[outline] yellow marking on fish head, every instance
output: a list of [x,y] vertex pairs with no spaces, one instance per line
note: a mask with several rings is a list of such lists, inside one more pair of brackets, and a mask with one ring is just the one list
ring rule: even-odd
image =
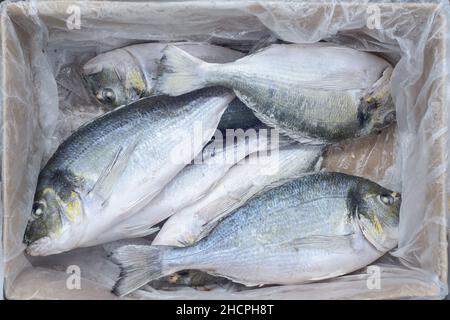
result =
[[73,191],[72,191],[69,197],[69,200],[66,205],[66,215],[72,223],[73,222],[74,222],[77,218],[81,216],[81,208],[79,200],[77,195],[78,194]]
[[127,75],[127,89],[131,87],[135,89],[139,94],[142,94],[145,90],[146,86],[143,78],[141,74],[138,69],[132,69]]
[[374,230],[376,235],[378,235],[382,234],[383,230],[382,226],[376,214],[372,213],[370,216],[372,222],[374,226]]
[[377,102],[383,102],[386,97],[387,92],[383,91],[375,95],[371,95],[366,98],[366,103]]

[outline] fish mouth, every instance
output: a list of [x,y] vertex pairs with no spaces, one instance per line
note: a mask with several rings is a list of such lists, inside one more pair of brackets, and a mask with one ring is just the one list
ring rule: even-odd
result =
[[27,245],[26,252],[28,255],[34,256],[38,256],[45,255],[44,253],[49,250],[51,241],[51,237],[47,236],[31,242],[30,241]]
[[384,124],[387,126],[396,121],[396,111],[392,111],[388,113],[387,113],[384,118]]
[[376,133],[381,133],[382,130],[388,127],[396,121],[396,111],[391,111],[384,116],[382,122],[376,123],[373,126],[373,128]]
[[26,245],[28,246],[41,238],[36,239],[35,237],[29,235],[31,235],[32,234],[33,222],[34,221],[30,220],[27,225],[23,238],[22,242]]
[[25,234],[22,242],[27,246],[31,245],[34,241],[33,241],[29,238],[25,235],[27,234]]

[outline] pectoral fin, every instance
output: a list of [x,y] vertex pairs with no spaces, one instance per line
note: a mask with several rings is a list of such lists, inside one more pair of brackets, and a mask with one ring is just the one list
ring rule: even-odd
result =
[[330,251],[336,252],[347,251],[351,246],[353,239],[353,233],[342,235],[313,235],[305,237],[293,239],[294,240],[284,243],[283,242],[283,246],[292,248],[296,250],[323,249]]
[[88,193],[88,195],[91,195],[100,199],[102,203],[102,206],[104,206],[110,197],[115,186],[117,182],[122,175],[126,168],[131,155],[136,147],[139,140],[137,138],[134,143],[126,146],[120,146],[114,155],[109,163],[104,169],[97,180],[92,188]]

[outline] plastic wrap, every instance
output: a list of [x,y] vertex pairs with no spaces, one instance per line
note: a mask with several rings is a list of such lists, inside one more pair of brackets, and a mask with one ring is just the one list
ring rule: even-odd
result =
[[[77,74],[77,68],[96,54],[131,44],[153,41],[202,41],[221,45],[246,52],[265,37],[273,36],[285,42],[311,43],[323,40],[330,41],[381,55],[395,65],[392,81],[392,94],[396,105],[397,124],[378,135],[343,143],[329,149],[324,160],[323,169],[340,171],[366,177],[391,189],[401,190],[403,199],[400,216],[400,239],[398,249],[374,264],[380,272],[381,288],[370,289],[367,284],[371,273],[364,269],[349,275],[312,284],[270,287],[231,292],[218,288],[207,293],[188,288],[167,292],[146,287],[133,293],[130,298],[155,299],[200,298],[215,299],[367,298],[444,297],[448,291],[447,233],[449,173],[448,151],[450,147],[448,128],[448,31],[449,5],[446,1],[430,3],[382,3],[326,1],[170,1],[166,2],[52,1],[6,2],[1,3],[1,67],[2,173],[3,235],[2,244],[5,269],[5,290],[7,298],[115,298],[109,291],[117,270],[105,260],[103,248],[82,249],[60,256],[31,260],[23,254],[22,236],[31,210],[33,196],[39,171],[62,140],[83,123],[106,111],[89,97]],[[63,268],[70,264],[83,266],[81,290],[68,290],[66,284],[68,275]],[[111,273],[102,274],[104,265],[111,267]]]

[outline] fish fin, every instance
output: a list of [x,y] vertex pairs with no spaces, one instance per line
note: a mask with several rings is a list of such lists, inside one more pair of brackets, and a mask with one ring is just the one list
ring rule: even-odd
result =
[[[288,177],[280,178],[264,185],[260,190],[255,193],[250,197],[248,199],[256,197],[269,191],[270,190],[290,182],[297,179],[303,178],[306,176],[310,175],[315,174],[314,170],[316,169],[317,163],[316,161],[315,163],[311,168],[312,171],[307,170],[307,171],[301,173],[293,174]],[[318,162],[320,158],[322,157],[318,157]],[[246,203],[247,200],[242,201]]]
[[317,172],[321,171],[324,159],[324,156],[322,155],[320,155],[317,160],[314,166],[313,171],[313,172]]
[[156,92],[159,94],[165,94],[173,96],[177,96],[186,93],[205,87],[204,71],[202,70],[208,63],[205,62],[189,54],[177,47],[172,45],[168,45],[165,50],[158,69],[156,88]]
[[126,226],[122,229],[127,238],[136,238],[145,237],[150,235],[159,231],[161,229],[158,227],[149,227],[149,226],[145,224],[140,224],[142,225]]
[[304,177],[304,176],[309,174],[310,173],[305,173],[303,174],[299,174],[293,175],[289,177],[281,178],[275,181],[273,181],[263,186],[260,190],[255,193],[251,198],[256,197],[269,191],[270,190],[285,184],[294,180],[297,179]]
[[104,244],[116,241],[128,239],[133,239],[142,238],[152,234],[159,231],[161,229],[158,227],[153,227],[151,228],[147,226],[140,226],[129,228],[125,227],[121,229],[117,232],[115,228],[111,231],[106,232],[99,234],[99,236],[90,241],[86,242],[87,246],[95,246],[100,244]]
[[85,76],[87,76],[99,73],[103,71],[103,66],[96,61],[92,62],[93,61],[88,61],[81,69],[81,74]]
[[202,226],[202,230],[201,231],[198,235],[194,242],[194,243],[197,242],[207,236],[219,223],[227,214],[228,213],[222,213],[222,214],[213,220],[206,223]]
[[135,148],[139,140],[140,139],[136,139],[136,142],[132,144],[125,147],[119,146],[117,151],[112,158],[110,162],[104,169],[95,183],[91,190],[89,190],[88,194],[91,194],[97,197],[101,200],[103,205],[107,202],[110,196],[117,181],[125,170],[129,159]]
[[111,255],[111,260],[119,266],[120,270],[119,278],[115,284],[112,291],[115,295],[122,296],[126,295],[138,289],[151,281],[164,276],[162,264],[162,254],[171,248],[171,247],[137,245],[126,245],[114,250]]
[[338,235],[313,235],[294,239],[283,244],[283,246],[287,246],[295,249],[296,250],[312,248],[316,248],[325,247],[334,251],[332,252],[338,252],[339,249],[348,247],[349,243],[351,243],[354,233],[348,233],[350,234]]

